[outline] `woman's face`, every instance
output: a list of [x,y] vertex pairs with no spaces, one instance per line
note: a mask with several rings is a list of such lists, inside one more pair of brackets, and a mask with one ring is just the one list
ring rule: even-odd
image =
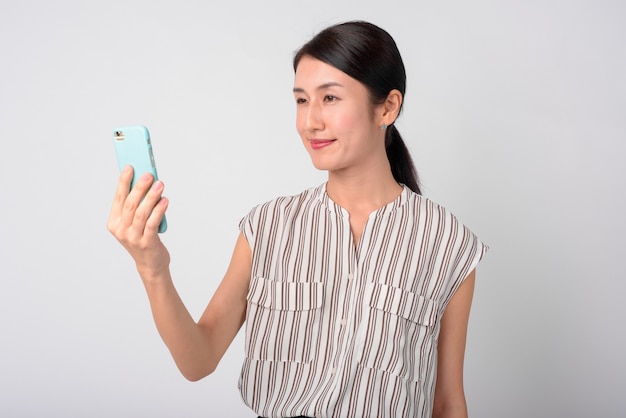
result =
[[337,171],[370,166],[371,159],[380,157],[380,151],[386,159],[384,145],[384,132],[380,127],[381,123],[379,115],[381,106],[372,106],[368,91],[363,84],[332,66],[305,55],[297,65],[293,90],[297,108],[296,127],[315,167],[321,170]]

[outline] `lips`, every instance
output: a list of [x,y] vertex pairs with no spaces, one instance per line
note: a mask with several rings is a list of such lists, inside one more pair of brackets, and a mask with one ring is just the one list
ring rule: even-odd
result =
[[309,141],[312,149],[316,150],[319,149],[323,148],[332,144],[335,140],[317,139],[310,139]]

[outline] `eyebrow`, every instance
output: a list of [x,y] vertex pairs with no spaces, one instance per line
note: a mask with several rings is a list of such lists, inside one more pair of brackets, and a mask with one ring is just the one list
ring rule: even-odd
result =
[[[317,87],[316,90],[320,91],[323,90],[333,87],[344,87],[343,85],[337,82],[327,82]],[[295,87],[293,89],[294,94],[295,93],[304,93],[305,91],[303,88]]]

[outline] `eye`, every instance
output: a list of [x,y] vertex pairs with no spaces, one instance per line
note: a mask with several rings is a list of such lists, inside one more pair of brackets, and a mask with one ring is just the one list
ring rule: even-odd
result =
[[303,104],[307,102],[307,100],[306,99],[301,97],[297,97],[296,100],[296,104]]
[[331,95],[327,95],[324,97],[324,101],[327,102],[334,102],[338,100],[339,99],[335,96]]

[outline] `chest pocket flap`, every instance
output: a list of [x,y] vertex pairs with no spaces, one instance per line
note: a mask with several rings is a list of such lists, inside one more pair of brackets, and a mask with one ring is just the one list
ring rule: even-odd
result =
[[269,280],[261,277],[255,277],[249,290],[248,299],[250,303],[274,310],[285,311],[298,311],[316,309],[322,307],[323,293],[322,282],[281,282]]
[[383,284],[377,284],[372,298],[370,304],[371,307],[402,317],[406,319],[426,326],[430,326],[435,324],[437,316],[437,303],[420,295],[401,289]]

